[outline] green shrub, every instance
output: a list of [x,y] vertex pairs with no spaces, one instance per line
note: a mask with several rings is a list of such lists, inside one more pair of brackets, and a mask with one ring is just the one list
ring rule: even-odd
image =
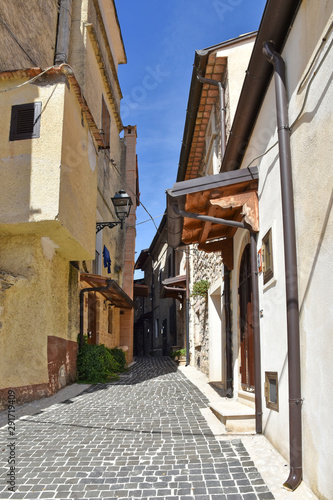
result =
[[184,348],[182,349],[181,349],[174,351],[170,353],[170,357],[174,359],[178,359],[182,356],[186,356],[186,349]]
[[[125,364],[124,359],[125,357],[123,351],[119,349],[108,349],[103,344],[99,345],[92,345],[84,343],[81,349],[79,349],[77,363],[78,381],[92,384],[97,383],[104,383],[113,380],[118,379],[117,373],[124,370]],[[121,351],[123,356],[119,353],[114,351]]]
[[205,297],[207,296],[208,290],[210,286],[210,282],[207,280],[200,280],[195,283],[194,283],[192,291],[191,296],[194,297],[200,296]]
[[125,371],[126,363],[126,359],[125,354],[123,350],[118,348],[111,348],[113,349],[108,349],[114,359],[115,363],[116,362],[118,367],[117,371],[120,372],[121,372]]

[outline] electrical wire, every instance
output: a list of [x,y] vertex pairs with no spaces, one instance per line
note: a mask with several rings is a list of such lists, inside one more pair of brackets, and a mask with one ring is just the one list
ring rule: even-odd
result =
[[11,87],[7,89],[0,90],[0,93],[5,93],[16,89],[24,86],[33,82],[39,78],[50,70],[54,68],[56,66],[51,66],[49,67],[34,77],[26,81],[21,84]]

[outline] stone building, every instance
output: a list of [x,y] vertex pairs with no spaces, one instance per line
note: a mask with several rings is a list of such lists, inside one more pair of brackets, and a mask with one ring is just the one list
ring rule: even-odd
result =
[[175,251],[167,245],[167,235],[166,216],[164,215],[153,240],[149,248],[141,252],[136,262],[135,268],[144,271],[144,276],[141,285],[146,286],[150,294],[141,299],[136,308],[137,320],[135,325],[137,346],[140,346],[138,354],[147,354],[155,356],[169,355],[172,350],[185,347],[186,337],[185,298],[186,284],[186,276],[184,266],[184,252],[181,250]]
[[[222,126],[221,158],[213,175],[207,175],[204,166],[209,161],[203,142],[209,126],[203,119],[212,120],[213,109],[207,95],[217,87],[213,80],[224,83],[229,78],[229,97],[233,94],[228,54],[223,53],[223,44],[196,53],[185,129],[186,135],[184,161],[180,163],[177,182],[168,193],[168,242],[173,247],[197,244],[200,250],[222,254],[224,271],[220,289],[212,302],[217,311],[223,311],[219,322],[217,313],[214,328],[221,340],[209,349],[209,357],[218,353],[215,362],[220,371],[221,388],[233,390],[233,404],[253,405],[256,432],[265,434],[290,464],[289,476],[283,485],[290,490],[295,490],[303,479],[321,500],[333,498],[333,484],[330,472],[333,450],[330,438],[332,406],[327,381],[332,377],[332,328],[333,308],[327,292],[332,272],[332,171],[329,167],[333,151],[330,137],[332,125],[332,31],[333,0],[316,4],[302,0],[279,2],[268,0],[254,45],[245,67],[236,106],[228,103],[227,84],[215,90],[216,100],[219,92],[230,109],[229,122],[223,105],[221,109]],[[220,409],[221,420],[228,418],[228,408]]]
[[[0,66],[0,105],[2,120],[0,139],[0,168],[2,181],[0,188],[0,394],[6,396],[8,388],[14,389],[19,403],[54,393],[76,377],[77,336],[80,330],[95,342],[113,346],[126,346],[128,362],[132,360],[133,338],[133,281],[135,226],[135,210],[138,203],[138,185],[135,126],[123,127],[120,115],[121,90],[117,75],[118,65],[126,63],[126,55],[114,2],[109,0],[32,0],[28,2],[18,1],[2,5],[0,30],[1,61]],[[123,227],[105,228],[96,234],[96,223],[118,221],[111,199],[120,190],[126,190],[132,200],[131,211]],[[91,287],[106,290],[88,292]]]

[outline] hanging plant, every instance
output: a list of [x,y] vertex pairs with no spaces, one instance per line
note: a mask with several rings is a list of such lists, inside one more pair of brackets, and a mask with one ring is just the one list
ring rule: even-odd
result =
[[208,290],[210,285],[210,282],[207,280],[200,280],[196,282],[195,282],[193,286],[191,296],[194,297],[200,296],[205,297],[207,297]]

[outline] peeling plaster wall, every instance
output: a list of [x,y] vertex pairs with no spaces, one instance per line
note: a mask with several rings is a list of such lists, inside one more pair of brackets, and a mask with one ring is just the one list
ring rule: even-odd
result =
[[[34,394],[34,386],[44,384],[45,394],[48,395],[62,386],[61,378],[53,377],[53,382],[49,386],[49,356],[55,345],[59,344],[59,340],[48,346],[48,338],[63,339],[63,345],[70,345],[67,362],[67,367],[71,366],[69,372],[63,374],[67,383],[73,376],[73,363],[75,367],[76,339],[78,328],[77,320],[69,322],[69,316],[78,318],[78,276],[70,272],[68,262],[55,253],[52,258],[43,248],[41,240],[38,236],[12,236],[1,238],[0,265],[1,290],[0,295],[0,358],[0,389],[32,386],[30,396]],[[66,365],[66,355],[62,364]]]

